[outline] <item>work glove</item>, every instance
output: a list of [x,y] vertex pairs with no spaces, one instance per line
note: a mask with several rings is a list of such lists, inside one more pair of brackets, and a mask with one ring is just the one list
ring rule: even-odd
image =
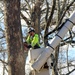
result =
[[28,48],[31,48],[33,46],[29,45],[28,44]]
[[52,68],[54,64],[53,65],[53,61],[51,64]]

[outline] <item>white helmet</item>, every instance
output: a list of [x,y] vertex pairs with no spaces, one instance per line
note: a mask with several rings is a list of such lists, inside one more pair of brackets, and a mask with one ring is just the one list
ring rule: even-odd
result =
[[28,33],[33,32],[31,31],[35,32],[35,29],[31,27],[30,26]]

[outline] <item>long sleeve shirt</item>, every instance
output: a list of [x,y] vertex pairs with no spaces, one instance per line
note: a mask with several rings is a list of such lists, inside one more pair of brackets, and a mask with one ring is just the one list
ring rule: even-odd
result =
[[40,47],[39,41],[39,37],[38,34],[36,34],[32,37],[33,36],[28,36],[26,42],[32,46],[33,47],[36,45]]

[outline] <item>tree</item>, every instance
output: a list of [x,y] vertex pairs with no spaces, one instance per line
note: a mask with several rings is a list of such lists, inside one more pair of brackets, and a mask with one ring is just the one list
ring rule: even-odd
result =
[[4,12],[5,10],[4,16],[5,22],[4,20],[6,31],[6,37],[8,49],[8,75],[25,75],[25,66],[24,68],[25,63],[25,59],[23,47],[22,32],[21,28],[20,15],[20,0],[4,0],[5,6],[5,8]]
[[[20,5],[21,9],[16,15],[15,12],[17,9],[14,11],[13,10],[17,7],[15,5],[17,4],[16,1],[11,1],[9,0],[8,2],[8,0],[4,2],[2,1],[4,0],[1,0],[0,1],[0,13],[2,13],[3,15],[1,16],[0,17],[0,23],[2,19],[2,22],[4,18],[3,16],[4,16],[4,12],[3,9],[4,8],[3,4],[7,3],[5,7],[6,8],[6,12],[5,13],[6,15],[5,18],[6,20],[4,22],[6,23],[5,26],[6,24],[6,29],[7,37],[10,37],[7,34],[10,33],[13,35],[10,36],[14,35],[14,34],[12,34],[13,31],[15,32],[15,30],[18,30],[18,32],[15,33],[16,34],[17,34],[16,36],[17,37],[13,36],[11,39],[13,40],[10,40],[10,42],[7,40],[10,44],[11,43],[12,46],[9,46],[13,48],[9,50],[10,49],[7,49],[9,52],[9,57],[14,57],[19,54],[20,54],[20,51],[22,47],[22,41],[19,40],[20,36],[20,33],[21,34],[21,38],[22,36],[21,32],[19,31],[22,30],[18,28],[20,27],[21,29],[20,22],[21,19],[22,20],[22,19],[27,23],[25,24],[24,22],[23,26],[27,25],[25,26],[29,27],[33,26],[38,34],[40,34],[43,29],[44,33],[44,37],[42,34],[42,38],[46,37],[44,38],[46,39],[41,39],[44,41],[41,43],[46,42],[44,43],[46,47],[47,44],[45,43],[49,41],[48,40],[50,41],[55,35],[62,26],[64,24],[62,24],[67,17],[68,19],[68,15],[70,15],[74,9],[75,7],[75,3],[74,3],[75,1],[73,0],[20,0]],[[60,54],[61,49],[59,49],[63,46],[70,44],[70,45],[75,46],[75,45],[74,45],[75,41],[73,40],[75,36],[75,34],[72,30],[67,33],[69,33],[68,35],[66,34],[67,35],[56,49],[58,49],[55,52],[55,62],[56,62],[54,66],[53,67],[54,73],[53,75],[59,72],[61,73],[59,74],[62,74],[61,71],[64,67],[64,65],[62,68],[61,65],[59,65],[60,67],[58,67],[58,62],[60,63],[59,60],[61,59],[57,58],[60,56],[58,55],[63,53],[62,51]],[[74,71],[75,70],[69,71],[69,69],[70,66],[75,66],[73,65],[72,64],[68,58],[69,58],[68,53],[67,55],[67,65],[66,67],[68,68],[68,72],[70,72],[70,73]],[[3,35],[1,36],[0,34],[0,39],[1,41],[4,37],[5,39],[5,30],[3,30],[0,26],[0,33],[1,31]],[[19,48],[17,48],[17,43],[12,41],[16,40],[12,38],[14,38],[18,39],[16,41],[21,43],[18,43]],[[5,67],[5,63],[4,65],[5,62],[2,60],[5,60],[0,58],[0,61],[3,62],[4,67]],[[8,19],[6,16],[7,16],[10,18],[12,17],[12,19]],[[12,54],[16,52],[18,54],[13,55]],[[0,40],[0,45],[1,47],[2,43]],[[52,26],[54,26],[56,27],[52,29]],[[0,55],[2,51],[3,52],[4,49],[1,50]],[[8,13],[10,12],[10,15],[6,14]],[[13,60],[17,63],[16,60],[18,59]],[[18,15],[19,15],[21,14],[21,18]],[[14,14],[12,15],[13,11],[14,12]],[[21,52],[24,52],[23,49]],[[10,9],[10,11],[7,10],[8,9]],[[10,56],[10,54],[12,55],[13,56]],[[11,64],[15,65],[14,63]],[[19,19],[17,18],[20,18],[20,19],[19,21]],[[62,57],[63,59],[65,58],[63,57]],[[9,60],[8,64],[10,62]],[[11,30],[8,29],[10,28]],[[24,67],[23,64],[22,66]],[[13,7],[14,5],[15,7]],[[12,24],[11,22],[12,20]],[[17,36],[19,35],[19,36],[19,37]],[[15,47],[16,45],[16,49]],[[21,10],[21,13],[20,12]],[[13,16],[14,15],[16,16]],[[16,28],[13,28],[14,27]],[[61,60],[62,62],[62,59]],[[13,70],[14,72],[14,69]],[[8,31],[8,33],[7,32]]]

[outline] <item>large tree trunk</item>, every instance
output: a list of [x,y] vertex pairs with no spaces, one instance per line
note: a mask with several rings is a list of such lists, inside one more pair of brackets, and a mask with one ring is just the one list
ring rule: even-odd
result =
[[8,51],[8,72],[9,70],[8,75],[25,75],[25,66],[24,68],[25,64],[25,60],[24,57],[25,59],[24,55],[23,46],[22,40],[23,42],[22,37],[21,27],[20,16],[20,0],[4,0],[5,6],[5,19],[4,23],[5,21],[6,32],[6,36]]

